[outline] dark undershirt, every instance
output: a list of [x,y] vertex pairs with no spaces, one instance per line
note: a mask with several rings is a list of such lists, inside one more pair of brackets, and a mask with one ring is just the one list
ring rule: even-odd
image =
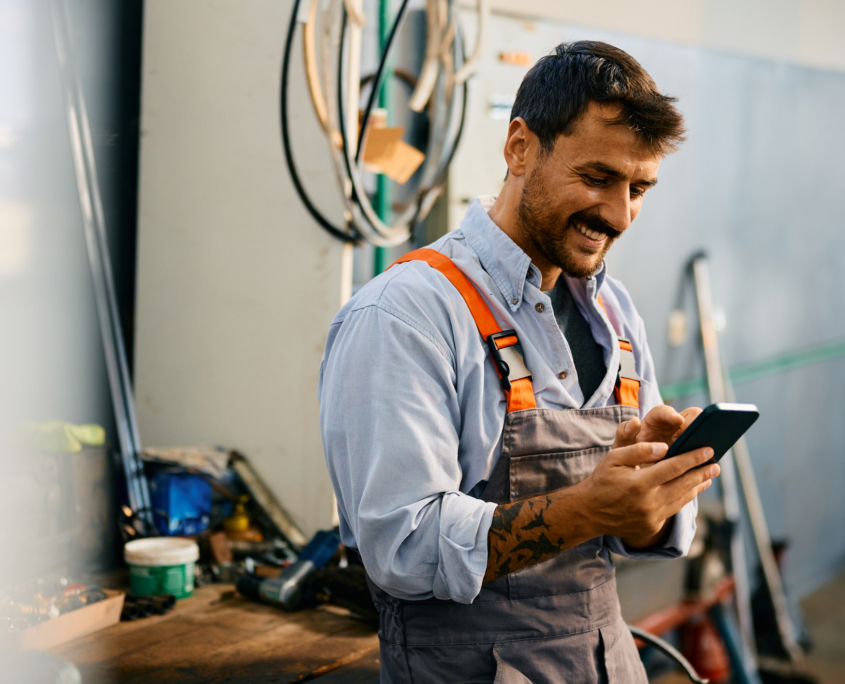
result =
[[604,350],[594,339],[588,322],[581,313],[572,297],[564,278],[561,276],[552,290],[546,293],[550,297],[556,321],[570,347],[580,387],[583,394],[585,403],[591,398],[605,377],[607,370],[604,360]]

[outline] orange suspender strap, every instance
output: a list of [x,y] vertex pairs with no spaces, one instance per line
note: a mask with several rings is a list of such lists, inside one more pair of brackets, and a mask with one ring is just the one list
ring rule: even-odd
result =
[[392,265],[413,261],[423,261],[443,274],[459,292],[467,304],[482,337],[488,345],[507,400],[507,413],[536,407],[530,371],[525,367],[521,349],[515,330],[502,331],[489,307],[474,286],[452,260],[437,251],[427,248],[423,248],[411,252],[396,260]]
[[[636,372],[634,355],[632,346],[629,340],[619,337],[620,353],[620,366],[614,390],[614,394],[617,404],[626,406],[639,407],[639,400],[640,378]],[[597,302],[607,314],[606,310],[600,294]]]

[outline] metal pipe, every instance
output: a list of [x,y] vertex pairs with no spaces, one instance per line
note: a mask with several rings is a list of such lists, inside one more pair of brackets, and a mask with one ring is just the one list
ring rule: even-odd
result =
[[[743,537],[740,533],[741,513],[738,486],[733,456],[729,451],[720,461],[721,475],[720,480],[725,516],[734,526],[730,544],[732,570],[735,580],[737,610],[744,648],[744,656],[756,664],[756,653],[753,620],[751,610],[751,589]],[[716,330],[713,324],[712,298],[707,257],[703,252],[691,257],[690,268],[694,279],[707,381],[711,403],[723,402],[727,400],[721,359]]]
[[[799,664],[803,659],[803,652],[798,642],[796,630],[791,617],[781,576],[773,550],[762,504],[754,473],[749,450],[745,438],[741,437],[732,449],[750,521],[755,543],[774,610],[778,631],[784,648],[793,664]],[[725,372],[725,383],[728,401],[735,401],[733,389]]]
[[77,69],[67,0],[51,0],[51,12],[61,80],[65,96],[71,148],[82,215],[82,219],[107,370],[130,506],[150,532],[155,530],[148,487],[139,456],[141,446],[134,408],[132,389],[113,281],[105,224],[89,121],[83,92]]

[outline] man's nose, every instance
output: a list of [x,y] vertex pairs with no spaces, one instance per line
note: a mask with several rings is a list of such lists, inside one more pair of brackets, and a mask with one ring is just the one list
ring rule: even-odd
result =
[[619,184],[620,187],[613,192],[610,196],[606,196],[606,200],[603,207],[601,213],[602,218],[613,228],[618,231],[623,232],[631,225],[633,218],[629,190],[624,184]]

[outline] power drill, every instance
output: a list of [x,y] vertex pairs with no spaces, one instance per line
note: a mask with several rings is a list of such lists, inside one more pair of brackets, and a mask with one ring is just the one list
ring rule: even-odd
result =
[[337,531],[332,530],[322,530],[317,532],[301,552],[297,561],[286,567],[277,578],[261,578],[248,574],[240,577],[236,585],[239,593],[250,599],[278,606],[291,611],[299,608],[303,603],[308,582],[315,572],[327,564],[339,547],[340,541]]

